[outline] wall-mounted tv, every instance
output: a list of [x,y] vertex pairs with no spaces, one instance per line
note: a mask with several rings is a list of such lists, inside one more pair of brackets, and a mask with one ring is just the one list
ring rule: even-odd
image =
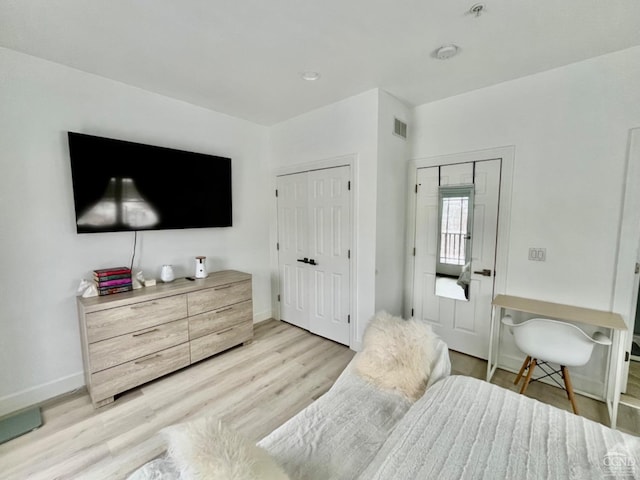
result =
[[87,233],[216,227],[228,227],[232,225],[231,159],[222,157],[112,139],[72,132],[68,133],[77,233]]

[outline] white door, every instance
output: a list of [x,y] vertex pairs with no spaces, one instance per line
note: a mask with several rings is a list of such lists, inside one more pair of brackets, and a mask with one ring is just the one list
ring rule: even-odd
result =
[[348,345],[350,341],[350,251],[351,213],[349,181],[350,167],[344,166],[301,173],[278,178],[278,218],[279,258],[281,277],[281,319],[335,341]]
[[[613,311],[623,313],[629,331],[621,333],[624,352],[614,352],[613,355],[622,355],[624,360],[621,367],[619,391],[627,394],[629,376],[632,363],[640,361],[637,355],[633,356],[633,341],[640,343],[635,329],[637,320],[637,311],[640,307],[640,191],[637,187],[640,180],[640,128],[630,129],[629,140],[627,174],[623,207],[622,223],[619,238],[617,269],[615,284]],[[635,258],[635,265],[630,264]],[[615,342],[611,349],[615,348]]]
[[307,174],[284,175],[277,178],[278,243],[281,302],[281,318],[301,328],[308,329],[308,317],[306,313],[308,309],[308,283],[307,272],[305,264],[298,261],[306,255],[308,250],[307,206],[308,184]]
[[[494,283],[495,254],[497,231],[499,188],[501,161],[497,159],[460,164],[418,169],[417,176],[415,255],[413,304],[414,316],[429,321],[437,334],[441,336],[451,349],[481,358],[487,359]],[[471,236],[471,275],[468,291],[469,299],[454,299],[436,295],[436,264],[439,259],[438,243],[439,203],[439,186],[472,185],[474,189]]]

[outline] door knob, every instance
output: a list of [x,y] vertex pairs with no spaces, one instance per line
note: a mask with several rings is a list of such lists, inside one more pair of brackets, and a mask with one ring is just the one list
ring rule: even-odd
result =
[[478,274],[489,277],[490,276],[492,275],[492,270],[490,269],[484,269],[480,271],[475,271],[472,273],[477,274]]
[[317,265],[317,264],[314,259],[310,259],[308,263],[312,265]]

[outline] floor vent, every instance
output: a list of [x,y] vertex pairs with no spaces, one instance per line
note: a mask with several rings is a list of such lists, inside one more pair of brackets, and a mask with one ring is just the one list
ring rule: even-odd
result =
[[407,124],[396,118],[394,118],[394,134],[401,137],[405,139],[407,138]]

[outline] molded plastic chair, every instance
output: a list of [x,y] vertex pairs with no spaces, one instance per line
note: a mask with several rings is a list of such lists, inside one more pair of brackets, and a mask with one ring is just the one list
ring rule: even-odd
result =
[[[593,349],[596,344],[605,345],[611,345],[611,340],[600,332],[596,332],[592,338],[576,326],[565,322],[542,318],[534,318],[521,323],[515,323],[509,315],[501,319],[503,324],[511,327],[517,347],[527,355],[518,374],[514,383],[518,384],[525,371],[527,371],[526,377],[520,393],[524,394],[530,382],[534,369],[538,366],[545,372],[545,376],[535,379],[534,381],[549,377],[561,387],[563,386],[551,375],[561,373],[565,388],[575,414],[578,412],[569,373],[567,367],[575,367],[584,365],[588,362],[592,354]],[[548,372],[543,366],[549,363],[560,364],[561,369]]]

